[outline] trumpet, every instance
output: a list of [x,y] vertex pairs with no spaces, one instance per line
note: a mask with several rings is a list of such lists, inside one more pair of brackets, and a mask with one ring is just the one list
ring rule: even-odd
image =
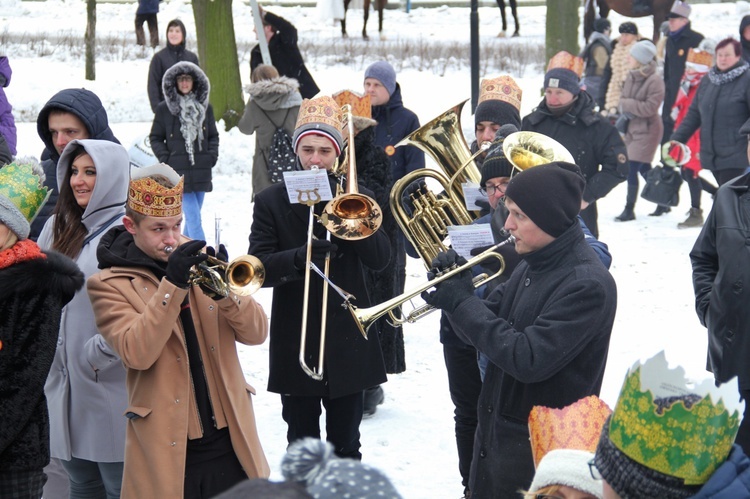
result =
[[[265,270],[263,264],[257,257],[250,255],[242,255],[229,262],[224,261],[208,255],[207,260],[191,268],[188,285],[200,285],[219,295],[226,297],[231,293],[241,296],[247,296],[251,295],[261,288],[265,278]],[[172,246],[166,246],[163,251],[169,255],[175,250]]]
[[400,310],[404,303],[446,280],[489,259],[494,258],[500,262],[500,269],[491,275],[484,273],[474,277],[473,284],[475,289],[500,276],[505,271],[505,263],[503,257],[495,251],[501,247],[515,242],[515,236],[509,236],[508,238],[496,244],[468,261],[463,265],[452,268],[420,286],[382,303],[368,308],[359,309],[347,300],[344,304],[349,310],[361,333],[366,339],[368,329],[380,318],[387,314],[394,326],[409,323],[413,323],[436,310],[432,305],[426,304],[416,308],[408,314],[401,313],[401,319],[394,312]]

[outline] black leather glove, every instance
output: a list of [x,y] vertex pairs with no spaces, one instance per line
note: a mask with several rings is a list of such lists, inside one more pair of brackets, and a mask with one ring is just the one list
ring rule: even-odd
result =
[[173,284],[184,289],[188,288],[188,282],[190,275],[190,269],[194,266],[205,261],[209,256],[204,253],[199,253],[206,243],[201,240],[194,240],[183,244],[177,247],[169,256],[166,271],[166,279]]
[[[207,246],[205,250],[206,255],[217,259],[224,262],[228,262],[228,253],[224,245],[220,243],[218,254],[213,247]],[[219,300],[225,297],[201,282],[200,287],[204,294],[215,300]],[[225,270],[226,267],[222,268],[212,267],[213,270],[218,273],[221,278],[225,283],[227,282]]]
[[[321,265],[325,258],[327,253],[330,253],[331,259],[335,256],[337,249],[337,245],[325,239],[313,239],[311,251],[312,261],[322,269]],[[294,258],[294,267],[299,270],[304,270],[306,265],[307,247],[307,243],[296,250]]]
[[[457,308],[459,304],[473,295],[474,291],[473,279],[471,271],[469,268],[442,282],[437,285],[435,290],[431,292],[424,291],[421,295],[425,302],[448,313],[452,313]],[[450,269],[456,265],[460,266],[466,263],[466,260],[451,249],[446,252],[439,253],[432,263],[434,271],[443,272]],[[437,275],[432,273],[431,279]]]
[[219,247],[218,254],[213,247],[207,246],[205,250],[206,254],[224,262],[228,262],[228,252],[223,244],[220,244]]
[[401,205],[410,217],[415,211],[412,195],[418,197],[424,194],[428,191],[426,184],[423,180],[419,179],[409,184],[403,191],[401,199]]

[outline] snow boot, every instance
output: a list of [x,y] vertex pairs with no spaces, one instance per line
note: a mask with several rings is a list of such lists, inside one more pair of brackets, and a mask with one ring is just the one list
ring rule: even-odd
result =
[[663,215],[663,214],[671,212],[671,208],[669,206],[663,205],[657,205],[657,207],[654,212],[650,213],[649,216],[658,216],[656,217]]
[[702,209],[698,208],[693,208],[691,207],[688,213],[688,218],[684,222],[678,223],[678,228],[683,228],[702,227],[704,223],[704,219],[702,213]]
[[364,404],[363,417],[365,418],[372,417],[375,413],[377,409],[377,406],[383,404],[384,400],[384,392],[381,386],[379,384],[378,386],[369,388],[364,391]]
[[626,205],[623,211],[619,216],[615,217],[615,221],[621,222],[635,220],[634,207],[637,197],[638,189],[637,185],[628,184],[627,194],[626,201]]

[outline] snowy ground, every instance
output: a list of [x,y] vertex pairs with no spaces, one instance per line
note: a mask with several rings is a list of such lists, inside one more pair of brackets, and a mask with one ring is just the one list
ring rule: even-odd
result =
[[[607,243],[613,255],[612,273],[618,285],[619,303],[601,398],[613,407],[626,369],[636,360],[666,349],[669,361],[683,365],[691,377],[705,377],[706,334],[695,317],[688,253],[699,230],[678,230],[676,226],[690,206],[686,188],[680,206],[661,218],[648,217],[654,206],[642,200],[637,204],[637,221],[618,225],[613,219],[623,208],[626,187],[622,184],[599,203],[601,239]],[[391,377],[385,386],[386,400],[374,418],[362,422],[363,460],[384,470],[406,498],[453,498],[461,494],[453,432],[452,409],[438,332],[437,313],[405,329],[408,371]],[[18,118],[35,115],[49,97],[61,88],[82,86],[95,91],[106,105],[115,135],[126,145],[149,130],[152,117],[145,91],[150,51],[115,62],[98,62],[96,82],[85,81],[82,57],[51,45],[49,57],[31,57],[29,46],[0,46],[10,59],[14,73],[7,95]],[[221,217],[222,237],[233,257],[245,253],[253,210],[250,201],[250,170],[255,138],[242,135],[236,130],[221,133],[220,157],[214,180],[214,191],[207,196],[202,216],[209,243],[213,238],[214,217]],[[85,26],[85,2],[73,1],[23,2],[0,0],[0,35],[83,33]],[[424,123],[470,95],[468,69],[440,75],[411,69],[407,61],[399,61],[405,67],[398,75],[405,102]],[[254,400],[259,431],[276,480],[286,442],[278,395],[265,391],[268,362],[267,345],[241,349],[247,380],[259,390]],[[439,7],[413,10],[408,15],[398,10],[386,10],[385,35],[391,40],[401,37],[467,41],[469,9]],[[694,5],[693,28],[716,39],[736,34],[740,19],[747,11],[747,2]],[[311,65],[310,69],[325,94],[347,88],[361,89],[364,68],[372,61],[359,60],[350,64]],[[317,18],[312,8],[274,7],[270,2],[267,8],[295,22],[302,38],[338,38],[338,28]],[[131,36],[135,6],[127,4],[98,4],[98,35]],[[507,43],[543,43],[545,8],[521,7],[522,38]],[[522,116],[531,111],[539,102],[542,68],[529,68],[518,81],[524,90]],[[38,155],[43,147],[33,122],[18,122],[18,147],[20,155]],[[176,0],[162,3],[161,28],[170,18],[181,17],[193,38],[195,31],[189,3]],[[494,40],[500,25],[498,9],[482,8],[480,14],[482,41]],[[235,1],[235,30],[241,40],[254,39],[248,6]],[[407,289],[425,281],[421,260],[409,261]],[[361,30],[361,10],[349,13],[350,34]],[[254,296],[270,311],[271,290],[263,289]],[[463,116],[464,131],[471,138],[473,120],[467,108]],[[641,32],[651,33],[650,19],[636,19]],[[243,82],[248,79],[247,53],[242,61]],[[613,26],[617,27],[624,18],[612,15]],[[704,199],[704,211],[710,209],[710,199]]]

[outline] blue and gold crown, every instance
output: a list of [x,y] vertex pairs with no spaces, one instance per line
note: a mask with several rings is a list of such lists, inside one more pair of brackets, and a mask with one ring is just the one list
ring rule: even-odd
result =
[[43,186],[44,174],[37,162],[14,162],[0,168],[0,221],[5,225],[22,240],[28,238],[31,222],[35,219],[41,208],[45,204],[51,193],[47,188]]

